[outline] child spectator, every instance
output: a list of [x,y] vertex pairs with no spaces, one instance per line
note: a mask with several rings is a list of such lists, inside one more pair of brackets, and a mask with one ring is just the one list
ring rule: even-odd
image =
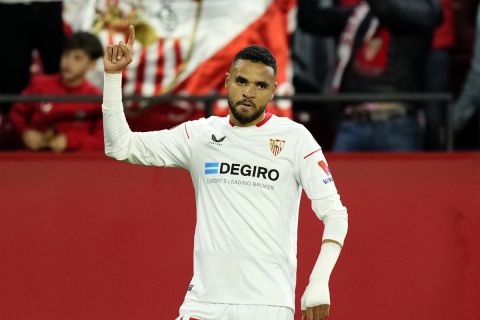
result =
[[[16,131],[20,134],[24,145],[27,149],[35,151],[40,150],[52,150],[58,152],[78,150],[103,150],[103,135],[101,121],[101,104],[96,102],[45,102],[25,103],[21,102],[15,104],[12,108],[10,116]],[[66,46],[61,58],[60,73],[53,75],[42,75],[33,78],[29,86],[23,91],[22,95],[101,95],[100,90],[85,79],[87,72],[95,67],[96,60],[103,55],[103,49],[99,40],[95,35],[85,32],[79,32],[72,35],[67,41]]]

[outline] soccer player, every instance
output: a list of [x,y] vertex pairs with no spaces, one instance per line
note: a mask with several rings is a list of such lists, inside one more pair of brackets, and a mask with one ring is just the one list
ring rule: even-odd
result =
[[312,136],[303,126],[288,119],[273,115],[266,110],[267,102],[272,99],[275,88],[276,61],[267,49],[256,46],[247,47],[236,55],[225,78],[230,112],[228,117],[214,117],[187,122],[169,130],[138,133],[130,131],[123,112],[121,89],[121,72],[132,60],[132,48],[135,38],[134,29],[131,25],[128,42],[107,47],[104,60],[105,76],[103,105],[105,144],[105,152],[110,157],[135,164],[185,168],[190,172],[195,187],[197,214],[197,223],[194,241],[194,274],[180,310],[179,319],[261,319],[292,320],[294,315],[298,213],[302,187],[311,200],[313,210],[325,225],[321,251],[310,277],[310,281],[301,300],[303,319],[315,320],[324,319],[330,314],[329,277],[338,258],[347,232],[347,211],[341,202],[326,161],[321,149]]

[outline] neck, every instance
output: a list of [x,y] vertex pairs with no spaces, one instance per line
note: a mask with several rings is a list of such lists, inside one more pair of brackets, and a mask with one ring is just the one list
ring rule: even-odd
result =
[[248,127],[257,125],[259,123],[265,119],[266,113],[267,112],[262,113],[259,117],[252,121],[247,123],[242,123],[237,120],[233,115],[231,112],[229,113],[230,119],[235,126],[242,127]]

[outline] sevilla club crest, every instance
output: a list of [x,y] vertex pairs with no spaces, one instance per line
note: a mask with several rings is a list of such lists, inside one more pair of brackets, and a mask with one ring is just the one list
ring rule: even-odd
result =
[[283,150],[285,143],[286,140],[272,139],[270,139],[270,149],[274,156],[276,156]]

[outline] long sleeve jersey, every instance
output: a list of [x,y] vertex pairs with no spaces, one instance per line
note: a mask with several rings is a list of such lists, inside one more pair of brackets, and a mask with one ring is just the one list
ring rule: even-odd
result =
[[[288,307],[294,309],[294,298],[296,274],[297,231],[299,207],[302,189],[323,210],[316,210],[319,217],[325,221],[334,216],[346,219],[347,213],[341,202],[325,158],[320,147],[306,128],[288,119],[267,113],[263,121],[252,127],[237,127],[226,117],[212,117],[184,123],[170,130],[137,133],[131,132],[125,119],[121,99],[121,76],[106,74],[103,110],[106,154],[119,160],[136,164],[166,167],[180,167],[189,171],[195,188],[197,219],[194,241],[194,274],[185,299],[216,303],[271,305]],[[324,237],[333,238],[325,230]]]
[[[11,120],[17,132],[21,133],[28,129],[33,129],[44,132],[52,131],[56,134],[65,134],[67,138],[67,149],[72,150],[101,150],[103,147],[103,138],[101,112],[101,108],[99,103],[86,102],[19,102],[13,106],[10,114]],[[22,95],[101,95],[99,89],[87,81],[82,82],[79,86],[70,87],[63,84],[60,75],[56,75],[44,75],[33,78],[29,86],[23,91]]]

